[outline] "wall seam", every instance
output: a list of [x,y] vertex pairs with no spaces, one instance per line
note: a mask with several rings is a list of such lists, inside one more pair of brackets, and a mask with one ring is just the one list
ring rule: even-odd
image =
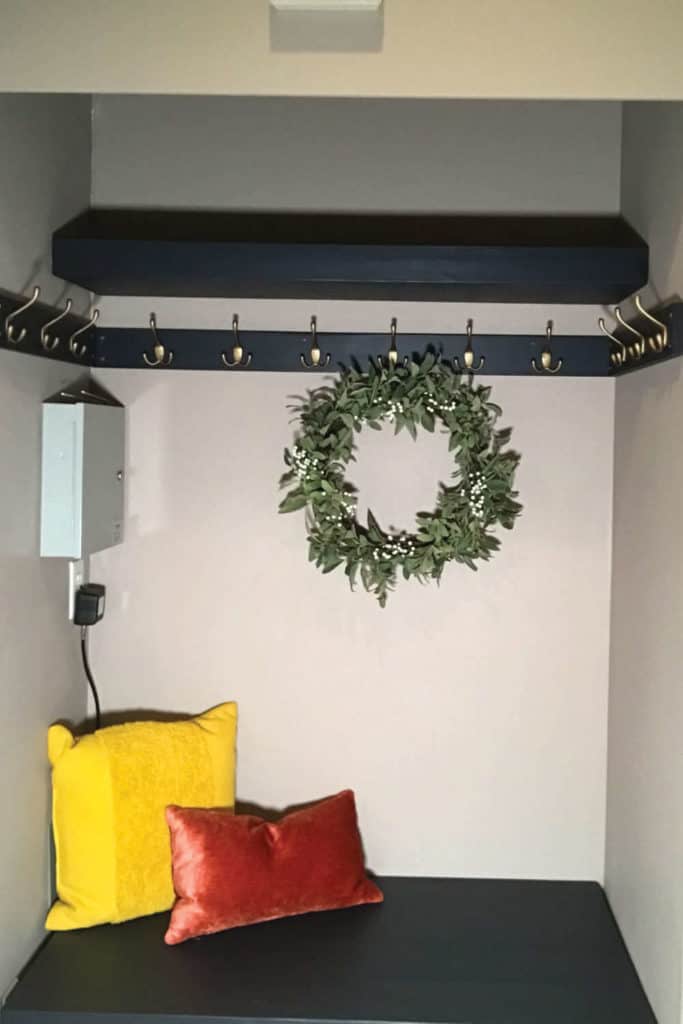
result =
[[625,103],[622,101],[619,105],[619,121],[618,144],[618,150],[619,158],[617,168],[617,211],[623,214],[623,170],[624,148],[623,144],[624,136],[624,113]]
[[91,206],[94,205],[94,198],[96,193],[95,182],[97,164],[95,148],[96,130],[96,108],[97,97],[93,92],[90,95],[90,168],[89,191],[89,202]]
[[610,718],[613,656],[612,646],[613,638],[614,569],[616,486],[616,422],[618,381],[612,377],[613,396],[612,401],[611,434],[611,489],[610,512],[610,530],[608,564],[607,653],[607,703],[606,712],[605,773],[603,855],[603,887],[607,893],[607,855],[609,824],[608,817],[609,808],[610,756]]

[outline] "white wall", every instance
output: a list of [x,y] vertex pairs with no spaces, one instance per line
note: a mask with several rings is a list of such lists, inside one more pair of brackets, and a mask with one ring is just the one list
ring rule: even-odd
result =
[[[312,385],[310,376],[173,374],[103,371],[100,380],[130,406],[127,538],[123,547],[95,557],[92,569],[110,587],[107,622],[93,634],[93,652],[106,706],[196,709],[231,696],[241,704],[239,796],[278,807],[353,784],[358,794],[370,862],[378,871],[413,874],[603,878],[613,386],[605,380],[500,380],[495,387],[524,458],[519,478],[526,514],[494,563],[475,574],[453,568],[441,588],[402,587],[382,613],[364,593],[349,594],[344,576],[321,577],[308,563],[302,516],[277,517],[282,451],[291,438],[286,397]],[[397,103],[99,97],[94,110],[93,198],[101,205],[437,210],[614,211],[619,202],[621,110],[617,105]],[[327,329],[386,329],[393,314],[403,329],[439,330],[474,314],[476,330],[543,330],[548,315],[556,315],[556,330],[595,334],[596,309],[363,303],[247,302],[121,297],[102,303],[104,322],[143,323],[155,308],[162,326],[225,324],[234,309],[250,327],[307,325],[312,311]],[[360,488],[380,513],[410,522],[417,507],[431,506],[437,481],[447,472],[439,440],[423,454],[371,438],[357,472]],[[416,821],[433,821],[428,842]]]
[[[683,689],[680,682],[683,659],[683,558],[680,533],[683,502],[683,465],[679,452],[683,431],[683,370],[678,360],[619,380],[616,389],[614,529],[606,883],[609,897],[660,1024],[680,1024],[683,1019]],[[683,291],[683,193],[683,107],[664,105],[626,105],[624,115],[623,210],[651,243],[653,298],[668,298]]]
[[248,98],[96,96],[94,125],[93,200],[100,205],[304,209],[494,212],[615,212],[619,210],[621,106],[615,103],[550,103],[392,100],[337,100]]
[[[492,382],[523,459],[518,481],[525,513],[495,559],[477,573],[453,566],[439,588],[405,584],[381,611],[364,592],[350,593],[341,573],[324,577],[308,564],[303,516],[276,514],[283,449],[291,437],[286,398],[312,385],[309,376],[276,374],[151,373],[110,370],[97,377],[128,406],[129,438],[126,542],[92,558],[92,575],[108,585],[108,618],[93,634],[93,658],[105,708],[157,708],[193,711],[231,697],[240,701],[239,798],[277,808],[353,785],[357,791],[369,863],[383,873],[601,879],[603,870],[613,389],[607,381],[502,379]],[[374,434],[355,478],[378,512],[410,522],[415,508],[429,506],[447,467],[440,437],[420,449]]]
[[[48,774],[45,737],[48,724],[59,718],[81,719],[85,711],[85,687],[77,657],[76,631],[66,621],[66,571],[63,562],[44,562],[38,558],[41,400],[75,376],[71,368],[2,350],[0,357],[0,737],[3,753],[0,792],[3,822],[0,850],[0,993],[4,992],[41,939],[48,898]],[[0,128],[4,149],[0,165],[0,285],[16,292],[40,282],[48,299],[56,299],[63,289],[47,272],[50,229],[87,205],[89,184],[89,100],[85,97],[0,97]]]
[[571,4],[542,0],[457,0],[385,0],[381,46],[376,52],[347,52],[335,30],[326,30],[317,46],[310,46],[307,31],[297,52],[282,52],[271,35],[268,0],[49,0],[2,0],[3,30],[0,39],[0,88],[12,90],[257,95],[416,96],[429,97],[603,99],[683,99],[683,80],[679,67],[683,9],[678,0],[650,0],[649,5],[621,0],[572,0]]

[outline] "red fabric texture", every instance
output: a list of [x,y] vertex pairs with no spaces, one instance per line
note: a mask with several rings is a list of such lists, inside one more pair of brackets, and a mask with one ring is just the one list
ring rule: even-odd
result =
[[383,901],[383,893],[366,875],[353,791],[346,790],[313,806],[290,813],[274,824],[252,815],[235,815],[222,809],[200,809],[169,806],[165,812],[171,835],[173,879],[177,898],[164,940],[169,946],[196,937],[239,926],[307,912],[329,910]]

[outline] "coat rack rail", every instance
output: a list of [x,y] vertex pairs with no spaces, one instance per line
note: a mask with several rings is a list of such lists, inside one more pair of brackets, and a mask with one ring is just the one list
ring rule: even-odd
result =
[[224,372],[331,372],[350,364],[398,366],[432,351],[460,372],[481,375],[600,377],[619,375],[683,355],[683,302],[677,301],[653,311],[647,310],[637,294],[634,299],[635,315],[627,319],[619,306],[614,308],[615,329],[609,328],[603,317],[598,320],[600,332],[594,336],[554,335],[552,320],[547,322],[544,333],[519,335],[478,334],[472,319],[466,321],[464,333],[401,333],[397,318],[392,318],[386,332],[322,332],[315,316],[311,318],[308,331],[243,331],[235,314],[230,328],[206,330],[164,328],[152,312],[147,327],[95,327],[100,312],[96,310],[86,317],[73,314],[71,299],[57,307],[40,302],[40,286],[35,286],[28,297],[0,289],[0,348],[86,366],[154,370],[210,370]]
[[95,325],[98,313],[87,318],[72,312],[72,301],[68,298],[62,306],[53,306],[40,301],[40,287],[35,285],[29,298],[0,288],[0,348],[49,359],[89,366],[95,361]]
[[428,350],[453,363],[455,369],[480,375],[519,375],[608,376],[610,343],[604,336],[554,336],[546,330],[538,335],[478,335],[469,328],[461,334],[425,333],[401,333],[399,328],[383,333],[321,332],[319,325],[308,332],[238,330],[233,320],[233,330],[164,329],[154,317],[153,329],[104,327],[97,331],[96,365],[100,367],[169,370],[217,370],[225,373],[288,372],[329,373],[356,362],[361,367],[369,362],[402,365],[407,358],[421,358]]
[[609,329],[602,318],[599,322],[600,330],[610,343],[610,376],[619,376],[683,355],[683,301],[676,301],[652,311],[645,310],[639,296],[634,297],[635,316],[626,318],[618,305],[614,310],[614,317],[618,325],[614,330]]
[[392,318],[387,333],[321,332],[315,316],[311,318],[309,331],[241,331],[237,314],[232,317],[232,330],[158,329],[156,314],[150,313],[149,328],[103,328],[97,333],[95,365],[104,367],[200,370],[287,372],[301,371],[328,372],[354,363],[363,367],[369,360],[378,365],[399,366],[430,351],[452,364],[459,372],[488,375],[586,376],[603,377],[620,374],[683,354],[683,302],[676,302],[654,312],[646,310],[637,294],[633,300],[638,316],[630,323],[617,306],[613,312],[619,328],[610,332],[602,317],[598,321],[601,333],[595,336],[553,335],[553,322],[548,320],[544,335],[476,335],[472,319],[467,320],[464,334],[424,333],[400,333],[397,318]]

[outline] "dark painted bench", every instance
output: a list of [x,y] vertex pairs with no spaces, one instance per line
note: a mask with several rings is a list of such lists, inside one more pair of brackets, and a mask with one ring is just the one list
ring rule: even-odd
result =
[[591,883],[389,878],[379,880],[386,897],[383,905],[312,915],[239,929],[175,947],[166,947],[162,940],[167,914],[123,924],[51,936],[26,969],[4,1006],[1,1024],[251,1024],[279,1021],[439,1024],[655,1024],[653,1016],[601,888]]

